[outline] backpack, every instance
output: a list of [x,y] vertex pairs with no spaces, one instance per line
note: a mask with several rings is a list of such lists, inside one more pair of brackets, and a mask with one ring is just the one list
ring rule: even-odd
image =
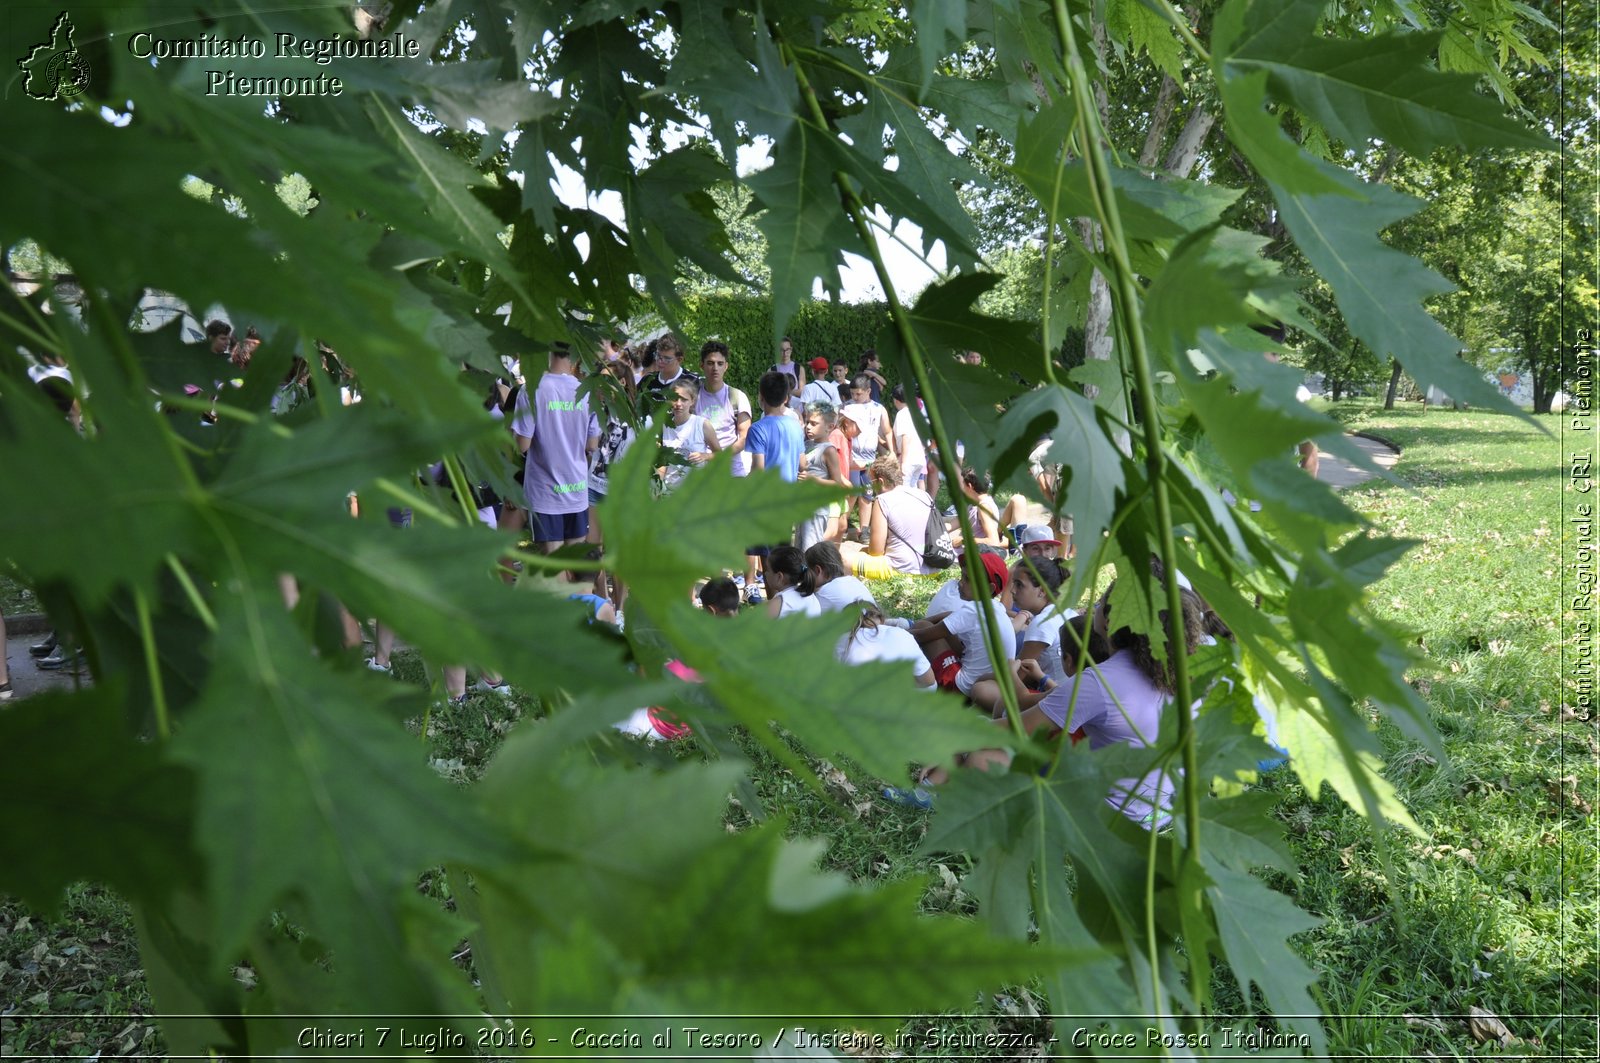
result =
[[956,560],[956,552],[942,515],[939,511],[935,501],[930,506],[930,514],[926,528],[924,548],[922,552],[923,563],[929,568],[942,571],[952,566]]

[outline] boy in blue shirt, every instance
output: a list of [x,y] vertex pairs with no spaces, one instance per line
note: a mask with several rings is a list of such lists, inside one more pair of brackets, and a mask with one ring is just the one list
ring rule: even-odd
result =
[[[750,427],[744,451],[750,456],[752,471],[774,468],[786,482],[797,482],[804,450],[804,436],[800,421],[787,410],[791,378],[784,372],[770,371],[761,377],[758,387],[763,416]],[[745,551],[750,559],[747,574],[748,602],[758,604],[763,600],[753,581],[757,557],[764,571],[768,546],[758,546]]]

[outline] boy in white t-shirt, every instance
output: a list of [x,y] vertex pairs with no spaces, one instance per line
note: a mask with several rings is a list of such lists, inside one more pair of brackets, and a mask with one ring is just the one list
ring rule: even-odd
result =
[[984,642],[982,608],[989,608],[994,614],[1001,635],[1003,656],[1008,660],[1015,656],[1015,630],[998,598],[1008,583],[1009,575],[1003,558],[996,554],[986,553],[980,556],[988,583],[984,597],[974,594],[964,570],[958,582],[961,604],[947,614],[931,616],[912,625],[910,631],[933,663],[936,682],[940,688],[969,695],[977,681],[993,675]]

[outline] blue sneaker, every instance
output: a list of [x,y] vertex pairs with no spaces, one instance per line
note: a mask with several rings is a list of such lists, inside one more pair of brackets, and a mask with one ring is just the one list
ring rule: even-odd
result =
[[891,803],[903,807],[924,810],[932,809],[937,795],[921,786],[909,789],[890,786],[885,786],[881,792],[884,798]]
[[760,590],[752,588],[747,595],[745,601],[750,605],[760,605],[765,601],[765,597]]

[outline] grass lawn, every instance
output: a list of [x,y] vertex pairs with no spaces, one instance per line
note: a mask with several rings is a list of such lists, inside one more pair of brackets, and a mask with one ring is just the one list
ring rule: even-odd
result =
[[[1383,724],[1389,774],[1426,836],[1387,835],[1387,866],[1362,820],[1333,796],[1307,794],[1288,769],[1266,776],[1302,868],[1298,881],[1281,883],[1324,925],[1299,939],[1304,954],[1319,972],[1332,1054],[1397,1059],[1486,1057],[1595,1058],[1597,848],[1593,813],[1600,751],[1593,722],[1562,710],[1560,581],[1565,530],[1560,509],[1565,470],[1558,441],[1522,420],[1483,412],[1397,411],[1344,402],[1332,410],[1352,427],[1387,437],[1405,449],[1393,485],[1381,481],[1346,492],[1349,503],[1385,532],[1422,541],[1373,591],[1379,610],[1407,632],[1426,659],[1410,678],[1432,709],[1448,755],[1442,763]],[[15,903],[0,905],[0,1000],[17,1009],[5,1026],[5,1055],[40,1053],[125,1055],[160,1051],[153,1022],[29,1019],[42,1012],[148,1010],[127,908],[101,888],[71,890],[61,918],[47,923]],[[876,799],[870,780],[848,771],[823,769],[832,800],[823,799],[752,745],[755,796],[796,834],[829,838],[825,864],[861,880],[922,879],[926,910],[969,912],[973,903],[961,887],[966,861],[946,857],[935,863],[915,853],[931,814],[895,809]],[[441,772],[464,783],[474,779],[507,730],[540,707],[520,695],[506,702],[486,694],[429,724],[430,757]],[[1044,1004],[1025,988],[1010,988],[981,1014],[938,1018],[944,1030],[1042,1030]],[[873,586],[891,612],[919,616],[939,581],[902,578]],[[1465,1019],[1473,1007],[1499,1016],[1515,1042],[1483,1043]],[[395,668],[401,681],[424,682],[422,662],[401,653]],[[1245,1005],[1220,975],[1215,989],[1219,1009]],[[729,825],[745,823],[749,812],[733,807]],[[694,755],[681,745],[661,757]]]

